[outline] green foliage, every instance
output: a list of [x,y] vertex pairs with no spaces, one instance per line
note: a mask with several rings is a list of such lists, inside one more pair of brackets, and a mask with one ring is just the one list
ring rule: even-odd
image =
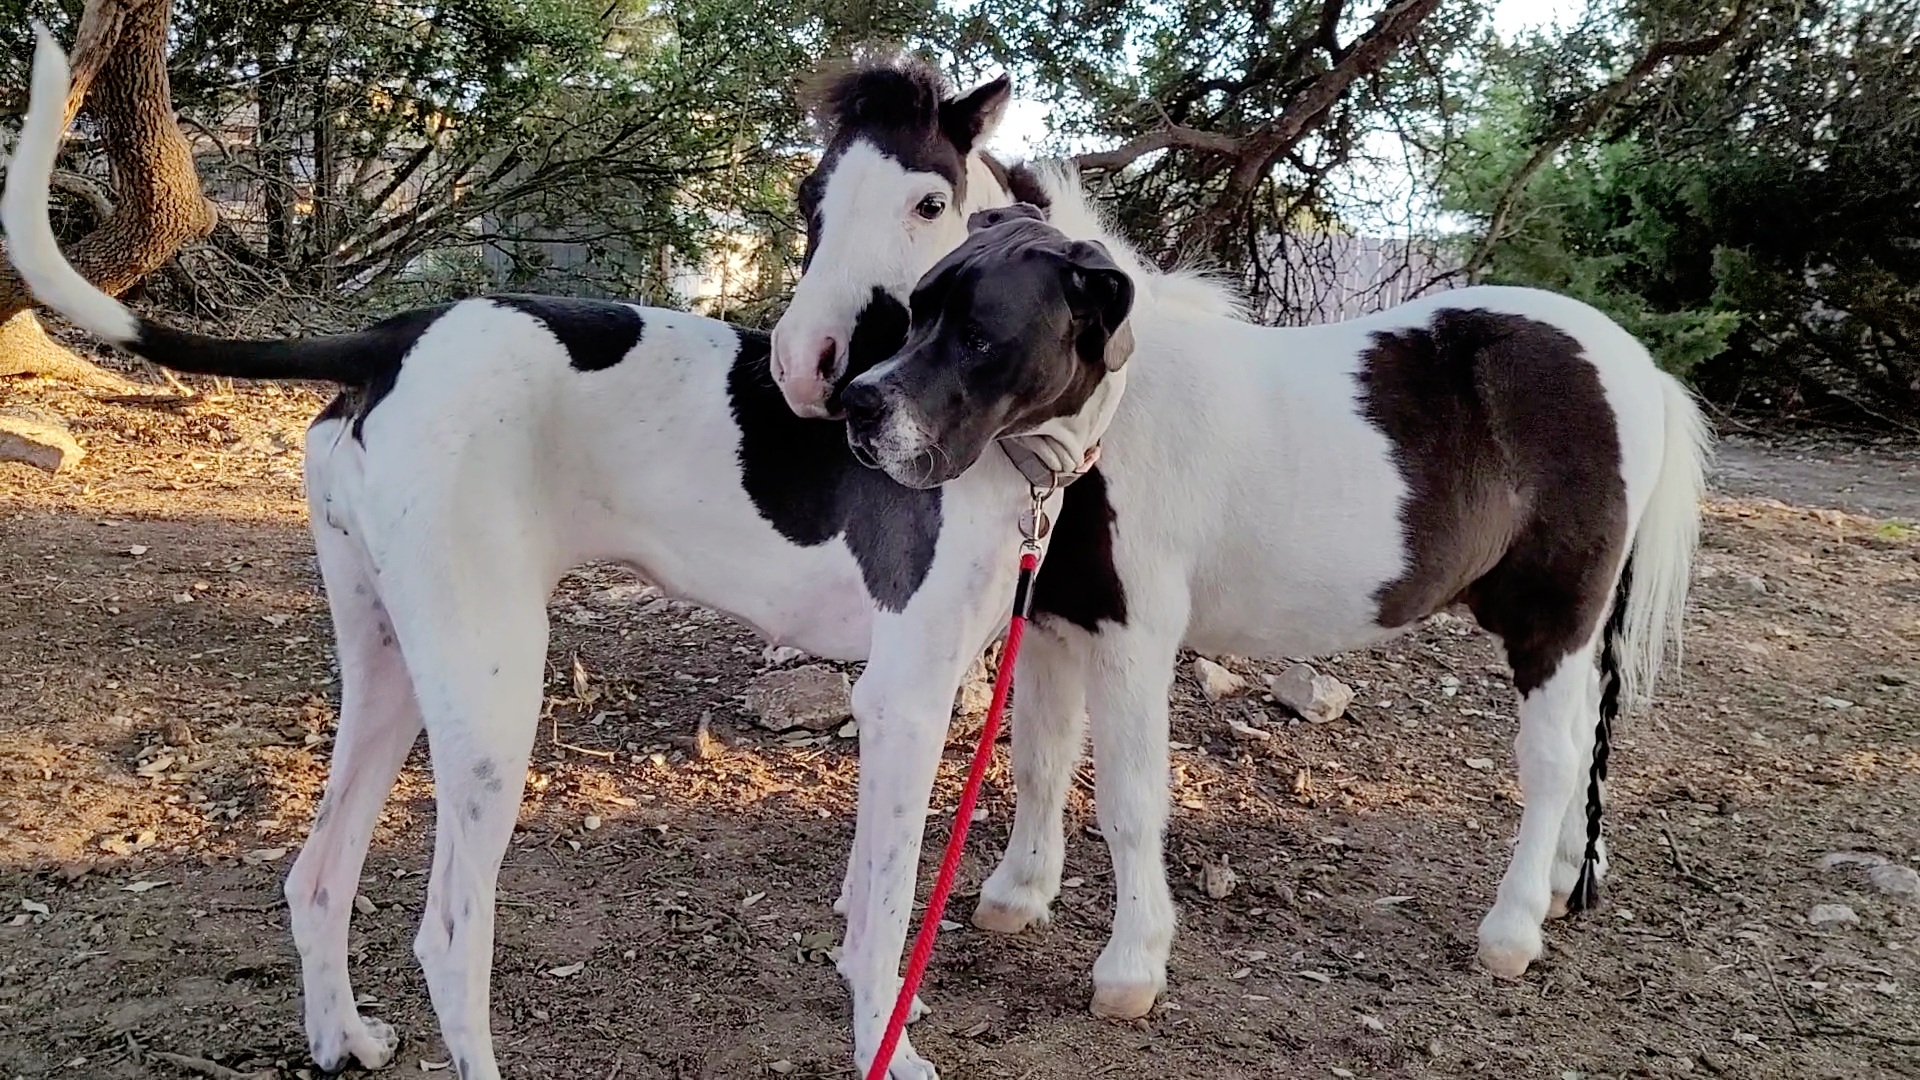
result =
[[[1637,142],[1624,140],[1577,145],[1532,177],[1520,196],[1482,277],[1486,281],[1548,288],[1580,299],[1606,312],[1639,338],[1665,369],[1683,376],[1703,361],[1721,354],[1741,321],[1740,313],[1717,301],[1711,288],[1676,304],[1666,299],[1687,293],[1688,260],[1677,257],[1683,240],[1673,220],[1695,215],[1702,188],[1683,168],[1651,158]],[[1486,222],[1511,178],[1533,147],[1523,129],[1531,118],[1519,93],[1509,84],[1490,90],[1478,125],[1465,133],[1455,167],[1444,175],[1441,195],[1444,208]],[[1483,235],[1478,229],[1459,239],[1459,258],[1468,259]]]
[[[226,223],[220,246],[253,273],[284,277],[294,292],[362,294],[385,308],[446,291],[503,286],[681,301],[674,283],[719,248],[734,249],[747,261],[740,292],[750,298],[785,289],[796,231],[791,194],[811,140],[791,88],[821,57],[867,39],[901,36],[930,22],[931,0],[447,0],[416,5],[364,0],[176,0],[171,68],[176,106],[200,145],[199,170]],[[70,39],[78,5],[0,0],[0,84],[22,106],[29,11]],[[100,169],[84,117],[69,167]]]
[[[1689,374],[1707,394],[1740,406],[1903,424],[1920,415],[1920,91],[1920,4],[1912,0],[1834,0],[1761,7],[1730,49],[1651,83],[1607,122],[1563,147],[1519,194],[1483,268],[1488,279],[1555,287],[1593,303],[1642,336],[1669,369]],[[1564,116],[1565,54],[1545,39],[1490,61],[1490,88],[1476,99],[1461,166],[1441,177],[1445,204],[1471,224],[1464,247],[1479,250],[1509,176]],[[1649,35],[1614,33],[1613,60],[1596,68],[1601,76],[1621,70]]]

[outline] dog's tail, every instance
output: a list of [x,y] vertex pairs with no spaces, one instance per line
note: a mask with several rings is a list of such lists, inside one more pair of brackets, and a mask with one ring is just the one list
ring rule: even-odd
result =
[[1693,397],[1674,379],[1662,373],[1665,439],[1660,471],[1619,580],[1601,644],[1601,695],[1587,797],[1587,844],[1582,868],[1568,906],[1573,911],[1592,909],[1598,902],[1601,823],[1613,722],[1621,712],[1645,704],[1669,648],[1679,658],[1688,588],[1700,527],[1700,503],[1712,436]]
[[379,352],[366,348],[365,333],[260,341],[215,338],[172,329],[142,318],[87,281],[61,254],[48,214],[49,181],[64,131],[64,113],[70,78],[66,57],[45,27],[36,23],[37,44],[32,73],[31,102],[7,174],[0,210],[12,262],[35,299],[96,336],[165,367],[184,372],[254,379],[309,379],[354,384],[368,380]]

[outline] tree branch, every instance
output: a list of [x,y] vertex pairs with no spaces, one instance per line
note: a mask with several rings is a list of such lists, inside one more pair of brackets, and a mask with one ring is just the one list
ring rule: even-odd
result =
[[1673,59],[1708,56],[1725,46],[1742,28],[1751,14],[1753,0],[1740,0],[1731,18],[1715,32],[1701,37],[1655,42],[1625,73],[1590,98],[1575,117],[1555,133],[1544,139],[1509,179],[1496,202],[1485,233],[1462,271],[1469,282],[1477,279],[1504,232],[1521,193],[1538,170],[1563,146],[1591,130],[1657,69]]
[[1073,159],[1082,171],[1119,171],[1147,154],[1164,149],[1179,148],[1232,156],[1240,153],[1240,141],[1231,137],[1174,124],[1168,124],[1134,138],[1114,149],[1078,155]]

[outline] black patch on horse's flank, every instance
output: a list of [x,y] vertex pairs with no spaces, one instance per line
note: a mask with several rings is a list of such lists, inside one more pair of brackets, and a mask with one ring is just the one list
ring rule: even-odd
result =
[[1097,466],[1064,489],[1060,510],[1049,541],[1047,558],[1041,563],[1034,587],[1033,607],[1036,615],[1061,618],[1089,632],[1097,632],[1102,621],[1125,625],[1127,617],[1125,590],[1114,562],[1113,545],[1115,514],[1107,494],[1106,480]]
[[1376,333],[1358,378],[1363,416],[1388,437],[1409,492],[1399,512],[1409,560],[1405,573],[1376,592],[1378,625],[1397,628],[1463,599],[1484,628],[1503,638],[1518,692],[1528,695],[1547,681],[1565,657],[1591,640],[1605,614],[1628,541],[1626,497],[1615,417],[1597,372],[1576,340],[1554,326],[1522,316],[1477,310],[1442,309],[1425,328]]
[[525,295],[501,295],[490,298],[496,303],[525,313],[543,322],[568,351],[571,367],[587,372],[605,370],[620,362],[640,343],[644,332],[644,320],[637,310],[626,304],[571,298]]
[[739,351],[728,377],[730,408],[741,434],[738,454],[743,484],[758,513],[790,542],[811,548],[843,535],[859,567],[868,592],[885,611],[901,611],[930,571],[941,526],[940,489],[916,490],[901,486],[881,472],[860,466],[847,445],[844,424],[799,418],[787,406],[772,377],[768,362],[769,340],[765,333],[738,329]]

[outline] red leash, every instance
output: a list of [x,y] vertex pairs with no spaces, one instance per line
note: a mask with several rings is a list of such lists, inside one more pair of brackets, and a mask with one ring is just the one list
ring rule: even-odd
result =
[[1042,498],[1037,491],[1032,528],[1023,548],[1011,620],[1000,657],[990,705],[958,807],[955,820],[925,914],[910,955],[902,985],[877,1054],[868,1071],[866,1080],[885,1080],[916,995],[932,953],[941,920],[952,889],[984,775],[991,758],[1011,682],[1014,665],[1031,611],[1033,584],[1039,562],[1037,539],[1046,535],[1046,522],[1039,509]]

